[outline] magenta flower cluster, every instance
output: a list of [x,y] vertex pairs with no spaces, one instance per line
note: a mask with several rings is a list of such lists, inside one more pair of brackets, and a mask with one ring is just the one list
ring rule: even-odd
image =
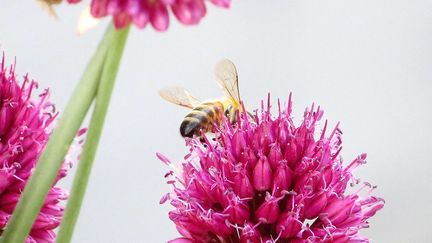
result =
[[[232,125],[225,121],[217,128],[212,140],[209,135],[203,137],[204,143],[197,138],[187,142],[191,152],[185,158],[179,170],[174,169],[165,175],[173,188],[173,192],[165,195],[160,202],[169,201],[174,208],[169,214],[169,218],[173,221],[182,237],[169,241],[173,243],[235,242],[248,243],[275,242],[368,242],[367,238],[358,232],[369,226],[368,219],[384,206],[384,200],[371,195],[374,187],[353,177],[352,171],[358,166],[365,163],[366,154],[362,154],[344,167],[340,154],[341,148],[341,132],[338,125],[329,132],[326,120],[321,132],[316,134],[317,123],[321,120],[323,112],[319,107],[306,109],[302,123],[298,127],[294,124],[291,113],[292,105],[290,97],[286,109],[278,105],[279,111],[276,117],[270,115],[270,105],[261,108],[252,120],[245,112],[237,117],[237,125]],[[157,154],[161,160],[174,168],[175,166],[163,155]],[[347,192],[348,184],[358,187],[357,191]]]
[[[188,25],[194,25],[199,23],[206,13],[206,7],[205,0],[131,0],[127,1],[121,0],[91,0],[91,14],[98,19],[112,14],[115,27],[118,28],[123,28],[131,23],[135,24],[138,28],[143,28],[149,23],[158,31],[164,31],[168,29],[169,25],[169,12],[171,10],[177,19],[182,23]],[[210,0],[211,3],[224,8],[228,8],[230,4],[231,0]],[[69,3],[76,3],[82,0],[68,0]]]
[[[46,144],[52,129],[52,125],[57,115],[54,105],[48,101],[49,94],[49,90],[44,90],[36,100],[31,97],[33,92],[37,87],[37,82],[29,80],[27,74],[21,84],[16,80],[15,65],[11,65],[9,69],[5,67],[4,56],[0,64],[0,162],[0,232],[4,230],[7,224],[41,153]],[[26,241],[26,243],[33,242],[55,242],[55,234],[53,230],[59,225],[63,214],[64,207],[60,202],[67,199],[67,193],[58,187],[54,187],[50,189],[47,197]],[[70,166],[70,160],[65,162],[58,175],[56,182],[65,176],[67,171]]]

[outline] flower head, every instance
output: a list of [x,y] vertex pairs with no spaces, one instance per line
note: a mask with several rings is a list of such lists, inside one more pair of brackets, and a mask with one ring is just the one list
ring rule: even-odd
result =
[[[37,87],[37,82],[29,80],[28,75],[24,76],[24,80],[21,84],[16,80],[15,65],[11,65],[9,69],[5,67],[4,56],[0,63],[0,228],[2,232],[11,216],[24,188],[41,153],[46,144],[51,131],[52,124],[58,114],[55,109],[54,105],[48,100],[49,94],[49,90],[44,90],[36,100],[31,97],[33,92]],[[54,186],[49,192],[41,210],[31,230],[26,242],[54,242],[55,238],[54,228],[58,226],[62,218],[64,206],[59,203],[67,198],[67,193],[63,190]],[[57,177],[56,182],[60,179],[65,176],[67,171],[70,166],[70,161],[66,160]]]
[[[169,214],[169,218],[173,221],[182,237],[171,241],[176,243],[185,242],[240,242],[244,243],[277,242],[368,242],[367,238],[359,234],[359,230],[369,226],[368,219],[384,206],[384,200],[371,195],[373,188],[369,183],[360,184],[358,179],[353,177],[352,172],[356,167],[365,163],[366,154],[362,154],[346,166],[342,166],[341,149],[341,132],[338,125],[329,132],[325,121],[321,132],[315,136],[316,125],[322,119],[323,111],[319,108],[306,109],[302,123],[298,127],[294,123],[291,115],[292,105],[290,98],[285,109],[279,105],[279,113],[274,118],[270,113],[270,105],[257,111],[253,120],[244,112],[238,115],[236,125],[232,125],[226,119],[216,130],[213,139],[203,135],[204,143],[197,138],[186,141],[191,151],[185,158],[179,171],[167,173],[168,181],[173,187],[173,192],[164,196],[161,202],[169,201],[174,208]],[[162,161],[174,167],[172,163],[161,154],[157,154]],[[347,185],[360,187],[356,192],[348,192]]]
[[[177,19],[182,23],[188,25],[193,25],[198,24],[201,19],[206,15],[206,7],[205,0],[131,0],[127,1],[121,0],[91,0],[90,11],[93,17],[97,18],[101,18],[109,15],[113,16],[114,25],[118,28],[123,28],[131,23],[135,24],[138,28],[143,28],[149,23],[158,31],[166,31],[169,25],[169,12],[172,11]],[[229,7],[231,0],[210,0],[210,2],[218,6],[225,8]],[[68,0],[69,3],[76,3],[82,0]]]

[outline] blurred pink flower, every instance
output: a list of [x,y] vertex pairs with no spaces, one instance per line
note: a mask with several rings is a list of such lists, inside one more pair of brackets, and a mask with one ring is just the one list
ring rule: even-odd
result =
[[[193,25],[198,24],[201,19],[206,15],[206,7],[205,0],[130,0],[126,1],[122,0],[92,0],[90,5],[91,9],[90,11],[94,18],[101,18],[112,14],[115,27],[118,28],[122,28],[128,25],[132,22],[139,28],[143,28],[149,23],[158,31],[164,31],[168,29],[169,23],[169,11],[172,11],[177,19],[182,23],[188,25]],[[224,8],[228,8],[230,4],[231,0],[210,0],[211,3]],[[76,3],[82,0],[68,0],[69,3]]]
[[[257,111],[253,121],[244,113],[238,116],[237,125],[233,126],[226,121],[217,129],[212,140],[208,135],[203,137],[205,142],[195,139],[188,140],[187,144],[191,151],[182,163],[181,169],[177,169],[167,158],[158,153],[159,159],[175,169],[166,174],[168,181],[173,187],[173,192],[166,194],[161,200],[161,204],[168,200],[175,209],[169,212],[169,217],[175,224],[182,237],[171,241],[171,243],[237,242],[246,243],[279,242],[368,242],[367,238],[359,234],[359,230],[369,227],[368,219],[384,206],[384,200],[371,195],[374,187],[353,177],[352,172],[356,167],[365,163],[366,154],[362,154],[346,166],[342,166],[341,149],[341,132],[338,125],[328,133],[326,120],[322,130],[316,139],[315,132],[317,122],[321,120],[323,112],[319,107],[306,109],[303,121],[299,126],[295,125],[291,115],[292,105],[290,97],[286,108],[279,107],[279,114],[273,118],[270,113],[270,105]],[[360,187],[357,191],[347,190],[348,185]]]
[[[0,176],[0,233],[4,229],[16,205],[38,159],[51,133],[51,127],[57,115],[54,105],[48,101],[49,93],[47,89],[42,92],[36,100],[31,97],[33,90],[37,88],[37,83],[29,80],[28,75],[24,76],[24,79],[21,85],[16,79],[15,64],[11,65],[9,69],[5,67],[4,55],[0,64]],[[53,230],[59,225],[63,214],[64,207],[59,203],[68,197],[67,193],[63,190],[54,186],[49,192],[45,202],[34,224],[26,242],[55,242],[55,234]],[[66,176],[67,171],[72,162],[67,159],[60,171],[56,181]]]

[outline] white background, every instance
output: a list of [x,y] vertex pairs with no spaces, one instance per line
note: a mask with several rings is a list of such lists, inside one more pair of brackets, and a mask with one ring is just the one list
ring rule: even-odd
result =
[[[314,101],[323,107],[332,125],[341,120],[344,136],[344,149],[342,154],[347,162],[363,151],[368,153],[368,164],[356,171],[356,175],[379,186],[376,194],[386,199],[386,207],[371,220],[371,228],[362,232],[370,237],[372,242],[432,242],[430,219],[432,215],[432,141],[431,86],[432,70],[432,1],[377,0],[281,1],[234,0],[229,11],[211,7],[199,26],[184,27],[172,19],[169,31],[160,35],[150,28],[141,31],[136,29],[131,31],[91,179],[73,242],[164,242],[179,235],[168,218],[169,205],[158,205],[159,199],[168,189],[162,176],[168,169],[154,157],[158,150],[178,162],[186,152],[177,129],[186,111],[159,99],[156,90],[171,85],[183,85],[202,98],[217,97],[220,93],[211,74],[215,63],[226,56],[238,65],[242,97],[252,108],[271,91],[273,101],[277,97],[285,99],[292,90],[294,99],[294,113],[299,123],[304,108]],[[105,29],[107,20],[83,37],[74,35],[77,18],[84,5],[57,7],[60,20],[55,22],[40,11],[33,1],[2,1],[0,9],[0,48],[6,52],[8,62],[17,57],[17,69],[22,75],[26,72],[39,81],[41,88],[52,87],[52,101],[62,110]],[[61,184],[68,188],[71,183],[71,176]]]

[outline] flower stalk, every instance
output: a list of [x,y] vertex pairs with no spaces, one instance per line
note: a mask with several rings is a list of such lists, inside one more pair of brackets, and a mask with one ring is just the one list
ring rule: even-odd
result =
[[113,39],[111,47],[107,52],[97,92],[94,111],[93,112],[88,132],[72,187],[70,197],[68,201],[57,239],[56,243],[61,243],[70,242],[80,210],[88,182],[96,152],[101,136],[104,123],[111,97],[116,77],[124,48],[127,38],[129,27],[118,31]]
[[[114,58],[113,54],[109,54],[112,49],[115,53],[118,48],[112,48],[119,43],[123,44],[128,32],[127,30],[118,32],[110,25],[85,71],[65,109],[42,155],[39,160],[33,173],[29,180],[9,222],[0,238],[0,243],[13,242],[24,242],[44,202],[45,198],[55,179],[72,142],[86,115],[97,93],[100,82],[105,72],[105,77],[109,74],[108,67],[105,68],[106,57]],[[110,94],[101,100],[109,100]],[[102,90],[110,90],[109,85]],[[105,119],[98,119],[100,123]],[[93,160],[94,155],[88,158]],[[118,63],[116,61],[112,61],[113,64]],[[90,155],[93,152],[85,152]],[[109,79],[105,82],[109,83]],[[122,51],[123,47],[119,48]],[[96,135],[101,133],[96,132]]]

